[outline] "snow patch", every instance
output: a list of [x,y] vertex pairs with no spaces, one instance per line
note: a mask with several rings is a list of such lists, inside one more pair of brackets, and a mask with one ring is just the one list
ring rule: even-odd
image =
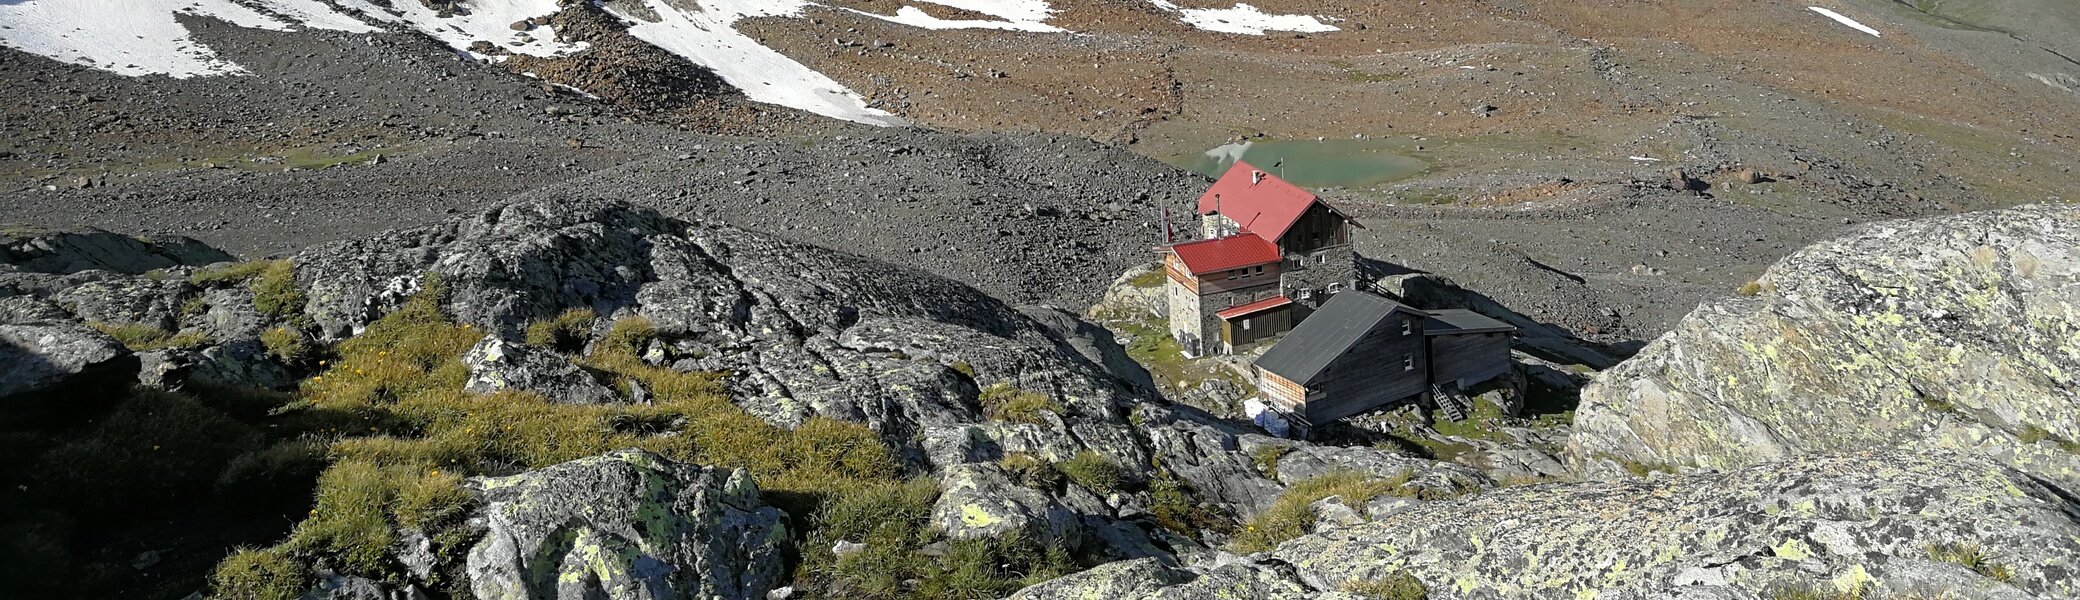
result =
[[807,2],[795,0],[677,0],[681,3],[697,3],[699,11],[685,11],[664,0],[646,0],[646,6],[659,18],[655,22],[608,7],[610,13],[633,24],[627,29],[632,36],[709,68],[752,100],[795,108],[835,118],[886,126],[905,124],[895,115],[866,106],[864,99],[841,84],[735,30],[733,24],[741,19],[771,16],[797,16]]
[[1844,25],[1874,36],[1883,36],[1879,31],[1863,24],[1851,18],[1829,9],[1812,5],[1809,9],[1824,16],[1828,17]]
[[266,9],[295,20],[309,27],[355,33],[373,33],[381,29],[336,11],[330,6],[316,0],[269,0],[264,3]]
[[859,14],[895,23],[927,29],[942,30],[965,29],[991,29],[1013,31],[1042,32],[1049,33],[1066,31],[1039,21],[1023,21],[947,20],[931,15],[916,7],[907,5],[900,8],[895,15],[882,15],[854,9],[846,9]]
[[[424,3],[428,0],[391,0],[392,10],[386,11],[364,0],[354,0],[343,4],[366,11],[375,19],[405,23],[455,48],[465,51],[478,41],[486,41],[513,53],[542,57],[562,56],[586,49],[590,44],[558,42],[553,28],[543,25],[520,32],[510,27],[517,22],[551,15],[561,10],[556,0],[471,0],[464,5],[466,11],[456,12],[445,18]],[[491,60],[495,57],[470,52],[481,59]]]
[[359,32],[373,31],[368,25],[312,0],[261,0],[253,4],[294,20],[295,24],[228,0],[28,0],[14,3],[0,2],[0,44],[33,54],[130,76],[165,75],[176,78],[247,73],[246,68],[217,56],[214,51],[194,40],[175,15],[215,18],[242,27],[279,31],[293,31],[297,23],[312,28]]
[[1179,14],[1182,21],[1200,30],[1249,35],[1262,35],[1270,31],[1310,33],[1336,31],[1340,29],[1322,22],[1317,17],[1308,15],[1275,15],[1266,13],[1254,6],[1246,3],[1237,3],[1233,8],[1219,9],[1186,9],[1166,0],[1149,0],[1156,7]]

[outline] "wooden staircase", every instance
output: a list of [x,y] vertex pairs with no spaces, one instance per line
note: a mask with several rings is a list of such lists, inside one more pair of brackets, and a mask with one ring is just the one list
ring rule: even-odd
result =
[[1439,411],[1451,421],[1465,421],[1473,406],[1473,400],[1465,395],[1456,384],[1448,385],[1433,383],[1430,387],[1431,396]]

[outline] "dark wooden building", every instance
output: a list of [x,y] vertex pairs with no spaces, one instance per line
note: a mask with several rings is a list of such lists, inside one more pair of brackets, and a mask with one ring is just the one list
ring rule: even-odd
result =
[[[1367,292],[1355,291],[1334,296],[1256,361],[1261,401],[1304,434],[1307,428],[1382,408],[1439,395],[1449,395],[1506,373],[1511,366],[1510,353],[1512,326],[1466,310],[1424,311]],[[1454,402],[1450,412],[1464,408]]]

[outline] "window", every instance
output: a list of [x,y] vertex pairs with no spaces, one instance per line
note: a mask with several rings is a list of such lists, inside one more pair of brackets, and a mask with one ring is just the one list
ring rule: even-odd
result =
[[1412,354],[1404,354],[1403,361],[1404,367],[1404,371],[1413,371],[1415,367]]
[[1402,323],[1402,335],[1412,335],[1412,320],[1404,320]]
[[1328,254],[1323,254],[1316,257],[1317,264],[1326,264],[1328,258]]
[[1226,279],[1231,280],[1237,279],[1239,275],[1237,271],[1226,271]]
[[1330,283],[1327,288],[1327,292],[1331,294],[1340,293],[1343,289],[1343,285],[1340,283]]
[[1251,325],[1252,319],[1248,318],[1241,319],[1241,326],[1243,330],[1247,331],[1251,329]]

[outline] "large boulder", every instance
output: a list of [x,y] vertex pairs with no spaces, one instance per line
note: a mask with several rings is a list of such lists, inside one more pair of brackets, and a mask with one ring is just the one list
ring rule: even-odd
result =
[[1698,466],[1726,468],[1802,454],[1882,447],[1977,452],[2080,491],[2080,367],[2080,207],[2043,206],[1859,226],[1841,238],[1813,245],[1781,260],[1740,296],[1704,305],[1629,361],[1601,374],[1585,391],[1568,449],[1572,462],[1597,470]]
[[486,504],[478,518],[487,533],[468,553],[467,568],[471,591],[482,600],[527,600],[537,598],[592,598],[614,600],[658,600],[680,598],[761,600],[782,581],[783,512],[763,504],[756,487],[744,471],[716,469],[678,463],[646,452],[628,449],[507,477],[475,478],[469,484]]
[[0,366],[0,398],[52,391],[72,385],[113,382],[118,386],[134,379],[137,360],[114,339],[79,322],[58,306],[26,296],[0,297]]
[[995,464],[977,464],[952,467],[941,478],[941,493],[932,511],[932,523],[953,539],[982,539],[1013,535],[1050,545],[1073,546],[1080,531],[1080,524],[1074,512],[1042,491],[1020,486]]
[[538,393],[551,402],[569,404],[598,404],[619,402],[623,399],[611,388],[601,383],[594,375],[575,364],[568,358],[551,350],[513,343],[494,334],[486,337],[466,352],[461,360],[470,372],[464,388],[467,392],[485,394],[508,390]]
[[[1149,563],[1115,566],[1021,591],[1019,598],[1299,597],[1291,589],[1320,594],[1412,577],[1437,600],[1525,598],[1782,598],[1789,590],[1841,594],[1860,589],[1865,597],[2080,598],[2080,505],[2049,485],[1976,455],[1896,452],[1798,457],[1727,472],[1502,488],[1453,501],[1405,503],[1367,523],[1355,523],[1291,540],[1253,561],[1222,561],[1185,570]],[[1132,568],[1138,576],[1166,583],[1197,576],[1188,583],[1153,587],[1113,577]],[[1225,587],[1194,596],[1178,594],[1218,573]]]

